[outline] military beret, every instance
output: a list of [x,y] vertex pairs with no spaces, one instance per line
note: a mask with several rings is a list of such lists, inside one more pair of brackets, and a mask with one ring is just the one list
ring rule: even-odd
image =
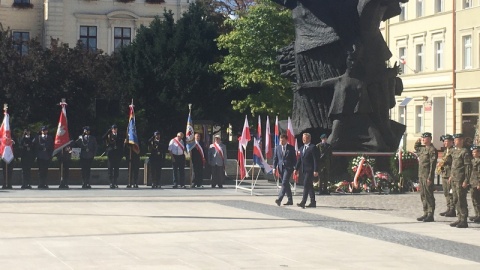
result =
[[48,127],[46,126],[42,126],[41,129],[41,131],[48,130]]
[[322,134],[320,137],[320,139],[322,139],[327,138],[327,135],[326,134]]
[[422,134],[421,137],[423,138],[430,137],[431,139],[432,135],[430,132],[426,132]]
[[448,140],[453,140],[454,138],[453,136],[449,134],[446,134],[440,137],[442,138],[440,139],[441,141]]
[[480,150],[480,146],[477,146],[475,145],[471,147],[471,151],[476,150]]
[[458,134],[454,134],[453,137],[454,138],[464,138],[464,135],[461,133],[456,133]]
[[112,129],[117,128],[117,125],[115,124],[114,123],[111,127]]
[[90,131],[90,127],[89,126],[85,126],[84,125],[83,130]]

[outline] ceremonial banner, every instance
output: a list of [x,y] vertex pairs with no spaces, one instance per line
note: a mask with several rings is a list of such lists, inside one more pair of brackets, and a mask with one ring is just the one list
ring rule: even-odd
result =
[[247,116],[245,118],[244,126],[242,131],[242,135],[240,139],[240,144],[246,149],[248,143],[251,139],[249,128],[249,126]]
[[280,144],[279,139],[279,135],[280,137],[279,131],[278,116],[276,116],[275,125],[274,133],[275,135],[274,141],[276,147],[277,146]]
[[130,110],[129,117],[129,123],[127,129],[127,134],[128,138],[127,143],[133,145],[132,149],[135,153],[139,154],[140,153],[139,142],[136,130],[136,123],[134,110],[133,99],[131,105],[129,105]]
[[239,168],[240,180],[242,180],[246,177],[247,173],[245,166],[245,160],[244,151],[241,142],[240,138],[239,140],[238,153],[237,160]]
[[191,152],[189,151],[194,148],[196,143],[195,144],[194,131],[193,124],[191,118],[191,111],[190,111],[188,116],[186,129],[185,138],[186,142],[186,146],[187,152]]
[[13,160],[14,156],[12,146],[13,148],[13,143],[11,137],[11,133],[9,123],[9,115],[5,107],[4,117],[3,121],[0,127],[0,154],[2,159],[8,164]]
[[273,154],[272,148],[271,146],[271,142],[270,125],[269,118],[267,115],[266,126],[266,130],[265,147],[265,155],[266,159],[272,158]]
[[63,99],[61,103],[60,101],[61,111],[60,116],[54,143],[54,149],[52,155],[53,156],[54,156],[61,151],[65,147],[71,143],[71,142],[68,129],[68,123],[67,119],[66,110],[67,103]]
[[253,155],[255,163],[261,167],[263,170],[264,168],[265,173],[271,173],[272,171],[272,167],[267,163],[263,157],[261,150],[261,148],[256,137],[254,140]]

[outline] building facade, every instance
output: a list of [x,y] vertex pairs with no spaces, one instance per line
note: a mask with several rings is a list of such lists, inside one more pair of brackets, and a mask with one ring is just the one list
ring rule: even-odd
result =
[[22,42],[29,39],[36,38],[47,48],[50,44],[52,39],[56,39],[73,47],[80,41],[88,50],[101,50],[110,54],[116,49],[128,44],[132,41],[141,25],[147,26],[157,16],[161,16],[165,10],[171,10],[176,20],[187,10],[191,0],[0,0],[0,21],[4,28],[9,28],[12,32],[12,36],[18,46],[18,50],[22,52]]
[[423,132],[432,132],[434,145],[439,149],[443,146],[439,137],[444,134],[463,133],[470,139],[474,139],[478,128],[480,93],[480,80],[476,79],[480,72],[480,0],[416,0],[401,4],[402,12],[400,16],[393,18],[381,25],[381,29],[393,55],[390,64],[398,62],[402,71],[401,76],[404,86],[404,91],[402,95],[397,97],[397,106],[391,110],[391,118],[407,125],[406,137],[405,142],[408,149],[412,149],[414,143]]

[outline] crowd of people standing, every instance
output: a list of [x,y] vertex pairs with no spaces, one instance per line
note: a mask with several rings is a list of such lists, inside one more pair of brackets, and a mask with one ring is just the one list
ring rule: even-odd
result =
[[[47,126],[42,126],[37,134],[26,128],[21,137],[14,146],[17,157],[16,161],[21,163],[22,180],[21,189],[32,189],[32,169],[36,165],[38,169],[38,189],[48,189],[50,181],[48,176],[53,157],[58,159],[61,173],[58,189],[69,189],[70,170],[72,162],[73,149],[78,148],[82,182],[82,189],[91,189],[91,169],[99,149],[96,136],[91,135],[90,126],[83,127],[83,131],[76,140],[72,140],[54,155],[54,136],[50,135]],[[160,132],[156,131],[148,141],[149,162],[148,171],[150,175],[152,189],[161,188],[162,172],[167,154],[171,157],[173,173],[173,188],[186,188],[185,173],[186,157],[187,151],[183,133],[179,132],[176,137],[172,138],[168,144],[161,139]],[[121,161],[125,156],[128,166],[128,181],[127,188],[139,188],[140,151],[133,151],[133,145],[128,143],[118,132],[118,127],[114,123],[101,138],[105,146],[105,152],[108,162],[108,177],[111,189],[119,188],[118,183]],[[193,171],[191,188],[203,187],[204,170],[206,166],[210,166],[212,173],[212,188],[217,186],[222,189],[225,179],[225,168],[227,157],[226,146],[222,143],[220,135],[214,135],[214,142],[207,149],[201,140],[201,134],[197,133],[195,137],[195,143],[190,152]],[[3,182],[2,189],[11,189],[14,163],[7,164],[2,160],[3,174]]]

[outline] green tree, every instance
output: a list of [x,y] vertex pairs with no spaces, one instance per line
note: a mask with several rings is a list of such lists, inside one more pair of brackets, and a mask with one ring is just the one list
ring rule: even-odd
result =
[[244,16],[234,19],[229,19],[226,23],[232,27],[232,31],[218,37],[218,47],[228,50],[228,54],[212,67],[224,76],[224,89],[235,89],[243,91],[247,90],[248,96],[244,99],[239,99],[232,101],[235,109],[243,112],[248,111],[253,114],[267,113],[272,114],[279,114],[285,117],[290,114],[293,95],[291,91],[291,85],[289,81],[281,77],[279,65],[276,59],[278,50],[294,41],[294,28],[290,11],[282,8],[278,5],[267,1],[259,1],[259,3],[250,8]]
[[[164,19],[156,18],[148,27],[141,27],[131,45],[121,50],[119,54],[118,71],[122,76],[124,93],[138,101],[145,113],[144,122],[148,133],[158,129],[168,136],[185,129],[188,112],[188,103],[192,104],[192,116],[193,120],[209,119],[226,126],[237,114],[232,110],[230,104],[230,92],[221,90],[223,82],[222,77],[211,70],[210,66],[222,55],[215,42],[221,25],[215,14],[209,13],[208,8],[199,2],[190,5],[189,10],[174,24],[172,12],[165,12]],[[138,122],[142,121],[137,116]]]

